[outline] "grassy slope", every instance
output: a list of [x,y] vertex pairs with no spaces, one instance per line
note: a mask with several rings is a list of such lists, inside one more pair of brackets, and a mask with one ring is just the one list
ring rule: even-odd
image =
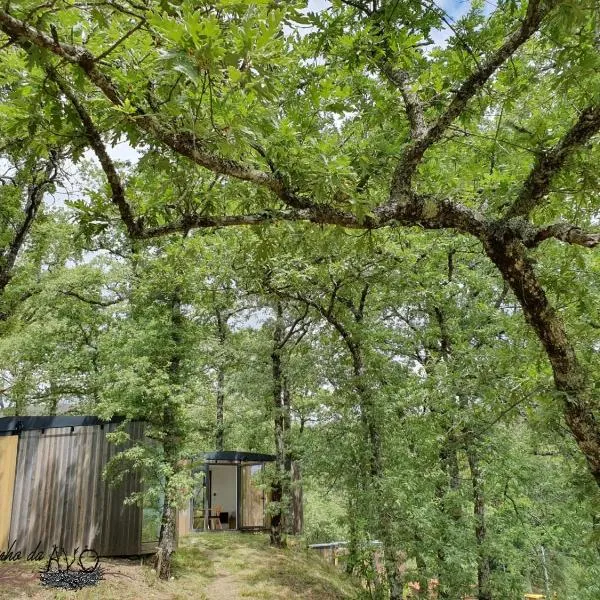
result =
[[307,599],[312,600],[342,600],[356,598],[361,591],[356,583],[309,551],[297,548],[278,550],[270,548],[266,536],[260,535],[230,533],[196,535],[183,539],[175,561],[174,580],[159,583],[150,567],[140,565],[140,561],[103,560],[102,564],[106,571],[106,579],[98,587],[76,592],[51,591],[40,588],[36,573],[41,565],[34,563],[0,563],[0,599],[33,598],[40,600],[140,600],[164,599],[169,600],[251,600]]

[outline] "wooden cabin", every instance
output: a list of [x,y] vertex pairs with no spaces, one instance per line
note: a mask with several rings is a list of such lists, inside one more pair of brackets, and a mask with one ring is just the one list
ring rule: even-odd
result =
[[[34,551],[48,556],[56,545],[68,554],[77,549],[93,549],[101,556],[129,556],[152,553],[156,550],[160,525],[161,507],[124,504],[124,500],[142,488],[140,475],[132,471],[115,487],[101,477],[111,458],[124,449],[108,442],[105,435],[122,426],[130,437],[130,445],[144,439],[144,422],[126,422],[121,418],[106,422],[92,416],[32,416],[28,417],[0,417],[0,551],[20,552],[22,558]],[[261,474],[266,464],[276,459],[271,455],[236,451],[206,453],[201,456],[196,471],[203,474],[189,504],[178,512],[178,534],[183,535],[194,531],[221,530],[266,530],[271,525],[266,509],[268,501],[267,486],[261,483]]]
[[[0,417],[0,551],[7,550],[12,544],[13,554],[17,549],[25,555],[35,549],[48,555],[56,544],[70,554],[76,549],[91,548],[102,556],[116,556],[137,555],[154,551],[158,537],[157,510],[123,503],[124,499],[140,489],[139,476],[131,472],[119,486],[113,487],[103,480],[102,473],[109,460],[122,449],[108,442],[105,435],[116,429],[123,419],[104,422],[95,417],[82,416],[34,417]],[[133,441],[143,439],[144,422],[129,422],[123,425]]]
[[236,451],[221,451],[204,454],[199,460],[199,465],[196,470],[203,475],[187,507],[178,512],[178,532],[180,536],[195,531],[222,530],[263,530],[270,528],[270,521],[266,509],[268,498],[265,486],[260,484],[260,476],[266,464],[275,460],[273,455]]

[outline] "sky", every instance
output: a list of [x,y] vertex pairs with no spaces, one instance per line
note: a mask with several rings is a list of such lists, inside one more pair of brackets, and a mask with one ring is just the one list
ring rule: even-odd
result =
[[[458,13],[464,14],[470,3],[469,0],[436,0],[435,3],[449,14],[455,18]],[[318,11],[322,10],[328,6],[329,2],[328,0],[308,0],[308,9],[311,11]]]
[[[435,4],[449,15],[452,19],[456,20],[465,14],[468,10],[470,6],[470,0],[435,0]],[[447,27],[443,29],[433,31],[431,36],[434,43],[442,46],[451,33]],[[308,0],[308,10],[315,12],[323,10],[329,5],[329,0]],[[492,4],[492,1],[487,4]]]

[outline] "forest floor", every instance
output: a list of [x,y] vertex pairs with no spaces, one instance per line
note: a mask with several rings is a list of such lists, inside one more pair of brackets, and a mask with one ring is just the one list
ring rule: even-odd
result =
[[39,584],[39,572],[44,564],[29,562],[0,562],[0,600],[12,600],[16,598],[33,598],[37,600],[189,600],[290,600],[297,599],[320,600],[342,600],[356,598],[360,595],[360,585],[311,551],[298,547],[279,550],[269,547],[268,538],[262,534],[246,534],[225,532],[210,534],[195,534],[182,539],[175,558],[172,581],[160,582],[151,568],[140,560],[102,559],[101,564],[105,571],[105,579],[97,586],[73,592],[43,588]]

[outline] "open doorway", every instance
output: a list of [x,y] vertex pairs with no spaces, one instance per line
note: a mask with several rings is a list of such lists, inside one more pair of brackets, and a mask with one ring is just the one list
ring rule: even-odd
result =
[[269,528],[270,520],[267,513],[268,493],[262,475],[266,464],[274,461],[275,457],[271,455],[237,451],[220,451],[204,454],[195,472],[203,474],[193,493],[188,509],[181,510],[178,514],[179,524],[179,533],[183,535],[189,531],[216,530],[264,530]]
[[236,466],[228,465],[210,465],[208,473],[209,479],[208,483],[209,497],[209,528],[228,529],[237,529],[237,470]]

